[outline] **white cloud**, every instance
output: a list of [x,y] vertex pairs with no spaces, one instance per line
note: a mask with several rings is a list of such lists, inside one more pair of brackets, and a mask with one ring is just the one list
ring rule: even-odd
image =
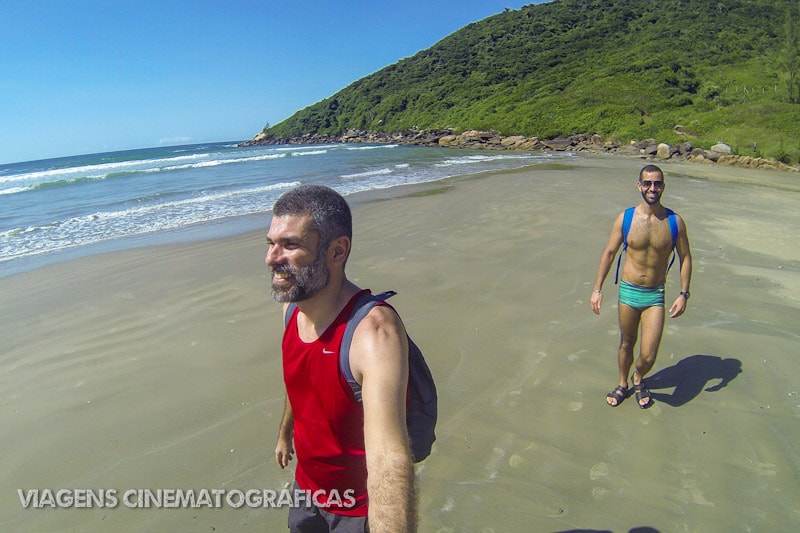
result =
[[192,140],[192,138],[188,136],[178,136],[180,137],[163,138],[159,140],[159,145],[170,145],[186,143]]

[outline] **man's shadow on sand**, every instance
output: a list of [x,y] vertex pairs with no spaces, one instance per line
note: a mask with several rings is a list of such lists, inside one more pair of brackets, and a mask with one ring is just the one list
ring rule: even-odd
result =
[[[647,386],[655,400],[676,407],[682,406],[698,396],[704,390],[708,392],[715,392],[723,388],[742,372],[742,363],[738,359],[730,358],[724,359],[717,356],[697,354],[687,357],[670,367],[661,370],[646,379]],[[673,394],[657,393],[652,389],[669,389],[674,388]],[[719,383],[706,387],[709,382],[720,379]]]

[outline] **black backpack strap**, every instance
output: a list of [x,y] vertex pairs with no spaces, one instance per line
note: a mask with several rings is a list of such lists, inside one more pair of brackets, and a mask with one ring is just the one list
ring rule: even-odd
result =
[[293,302],[291,302],[287,307],[285,312],[284,321],[284,327],[286,328],[288,325],[290,321],[295,309],[297,308],[297,304]]
[[349,353],[350,347],[354,333],[361,320],[365,318],[371,310],[375,306],[396,294],[396,291],[388,291],[375,295],[366,293],[357,300],[347,324],[342,340],[339,351],[339,361],[340,371],[350,386],[357,401],[361,402],[361,386],[355,378],[352,372],[349,360]]

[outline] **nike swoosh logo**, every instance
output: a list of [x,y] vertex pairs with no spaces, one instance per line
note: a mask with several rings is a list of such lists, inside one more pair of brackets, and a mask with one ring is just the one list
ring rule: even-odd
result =
[[335,352],[335,351],[324,349],[322,350],[323,354],[334,354]]

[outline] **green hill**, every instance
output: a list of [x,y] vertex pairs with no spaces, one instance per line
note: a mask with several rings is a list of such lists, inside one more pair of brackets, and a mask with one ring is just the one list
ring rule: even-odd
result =
[[578,133],[595,133],[623,142],[632,139],[656,138],[672,144],[688,140],[701,147],[725,141],[739,154],[763,156],[795,163],[800,159],[800,59],[798,53],[800,10],[797,0],[557,0],[504,12],[462,28],[431,47],[357,81],[337,93],[298,112],[279,124],[263,129],[268,138],[298,137],[307,134],[340,134],[352,129],[379,132],[393,132],[413,129],[494,130],[500,134],[552,138]]

